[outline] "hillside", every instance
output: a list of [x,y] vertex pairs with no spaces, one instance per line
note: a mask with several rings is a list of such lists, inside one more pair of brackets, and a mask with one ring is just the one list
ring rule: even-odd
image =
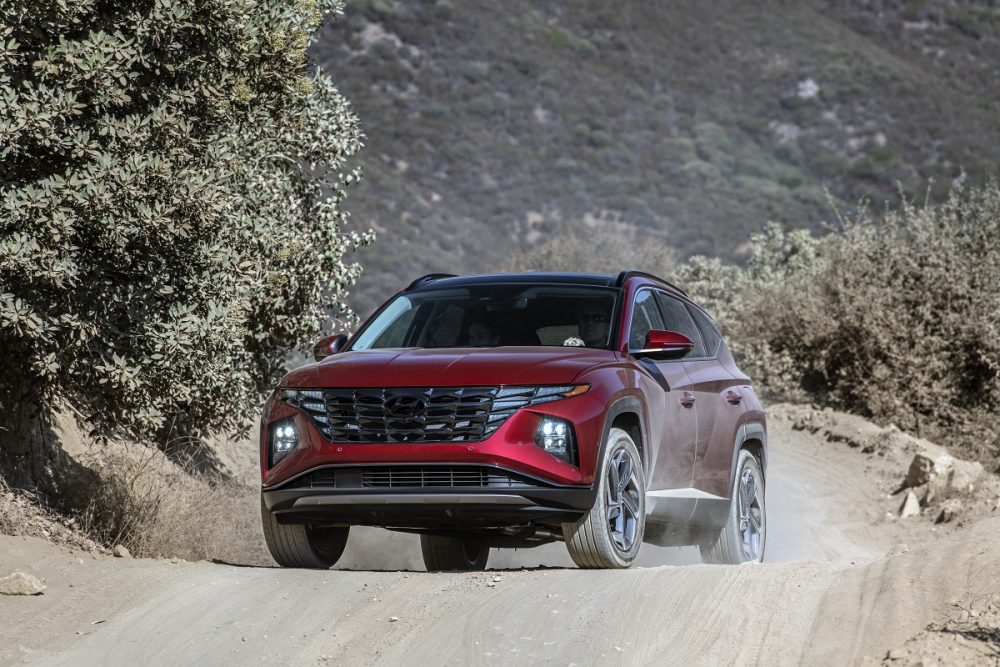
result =
[[616,223],[661,237],[686,255],[700,253],[739,259],[748,235],[769,220],[817,229],[832,216],[823,188],[844,206],[865,195],[877,202],[895,199],[898,182],[906,193],[922,198],[930,180],[937,199],[964,170],[973,183],[997,171],[1000,137],[1000,10],[990,2],[656,2],[488,2],[480,0],[358,0],[348,3],[345,16],[326,26],[312,52],[356,108],[369,139],[360,159],[367,177],[348,199],[356,230],[373,227],[381,241],[358,256],[367,270],[352,299],[362,314],[417,273],[439,270],[467,272],[503,267],[510,250],[586,223]]

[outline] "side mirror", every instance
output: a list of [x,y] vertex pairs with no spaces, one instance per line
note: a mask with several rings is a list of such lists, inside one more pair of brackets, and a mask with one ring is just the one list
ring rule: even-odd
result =
[[332,336],[326,337],[317,342],[313,349],[314,360],[319,361],[340,351],[348,341],[348,335],[341,333]]
[[693,341],[683,334],[678,332],[661,330],[652,330],[647,333],[643,349],[629,351],[633,356],[650,358],[656,360],[670,360],[679,359],[690,353],[694,346]]

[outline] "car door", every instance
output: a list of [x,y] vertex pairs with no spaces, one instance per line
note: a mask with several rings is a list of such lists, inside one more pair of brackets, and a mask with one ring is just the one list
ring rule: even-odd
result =
[[[682,360],[690,380],[697,410],[698,424],[693,486],[701,491],[722,497],[728,497],[730,468],[735,431],[743,412],[740,390],[737,379],[718,362],[721,338],[705,314],[696,307],[668,294],[658,291],[657,296],[667,328],[684,334],[694,342],[694,349]],[[703,320],[700,327],[696,320]]]
[[[647,491],[690,487],[694,476],[697,435],[697,419],[692,385],[682,360],[668,361],[641,358],[636,360],[644,372],[645,394],[648,398],[648,429],[651,447],[648,456]],[[646,335],[651,329],[665,329],[654,289],[639,289],[634,298],[629,336],[629,350],[643,349]]]

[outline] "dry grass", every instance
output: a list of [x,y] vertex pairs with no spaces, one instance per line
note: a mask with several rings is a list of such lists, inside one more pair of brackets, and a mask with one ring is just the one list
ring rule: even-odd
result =
[[[135,556],[217,560],[239,564],[272,564],[263,541],[260,525],[258,489],[248,468],[254,445],[222,440],[213,444],[213,451],[223,447],[231,463],[222,465],[227,474],[193,474],[194,466],[182,466],[156,449],[122,441],[95,443],[80,430],[68,410],[56,415],[57,438],[70,465],[61,474],[67,485],[84,490],[72,505],[58,511],[46,507],[40,499],[31,494],[10,488],[0,476],[0,534],[33,536],[87,550],[105,550],[121,543]],[[71,482],[70,469],[76,472]]]
[[30,536],[89,551],[105,551],[118,544],[125,546],[134,556],[179,558],[187,560],[215,560],[235,564],[272,565],[261,535],[257,490],[245,485],[193,476],[156,457],[158,453],[147,450],[148,454],[138,458],[116,454],[99,463],[91,462],[101,479],[84,510],[75,516],[65,516],[47,509],[32,494],[12,489],[0,477],[0,535]]
[[189,560],[216,560],[244,564],[270,564],[261,535],[257,492],[253,488],[216,477],[193,475],[180,468],[157,451],[146,447],[123,448],[86,463],[101,476],[102,484],[92,497],[81,518],[81,525],[86,532],[105,544],[123,544],[136,556],[181,558]]

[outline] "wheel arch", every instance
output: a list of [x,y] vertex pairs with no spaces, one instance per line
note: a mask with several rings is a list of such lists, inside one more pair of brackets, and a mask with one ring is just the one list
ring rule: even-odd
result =
[[598,457],[595,470],[599,467],[608,443],[608,437],[612,428],[620,428],[628,433],[638,449],[644,470],[648,470],[649,460],[649,441],[647,434],[644,406],[637,396],[628,395],[620,398],[613,402],[606,412],[600,447],[598,451]]
[[767,445],[766,430],[763,423],[754,421],[745,423],[738,429],[734,443],[730,475],[730,489],[732,489],[739,457],[739,453],[742,449],[746,449],[755,455],[760,462],[762,474],[766,481],[767,473]]

